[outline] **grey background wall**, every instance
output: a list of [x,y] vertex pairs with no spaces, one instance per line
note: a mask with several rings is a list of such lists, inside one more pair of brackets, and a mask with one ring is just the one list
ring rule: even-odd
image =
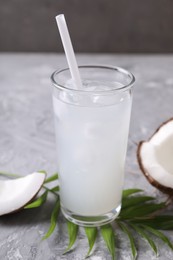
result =
[[75,50],[78,52],[153,52],[162,52],[166,53],[173,52],[173,0],[0,0],[0,51],[35,51],[62,52],[62,47],[54,18],[57,13],[65,13],[67,21],[71,34]]

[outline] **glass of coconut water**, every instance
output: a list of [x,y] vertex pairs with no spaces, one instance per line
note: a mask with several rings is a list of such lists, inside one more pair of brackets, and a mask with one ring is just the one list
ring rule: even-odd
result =
[[132,87],[135,81],[134,76],[129,72],[119,67],[99,66],[79,66],[79,70],[82,82],[82,88],[77,89],[71,77],[69,69],[64,69],[60,71],[56,71],[52,74],[51,78],[53,85],[53,102],[55,118],[55,126],[57,149],[57,161],[60,185],[60,194],[61,208],[64,215],[67,219],[77,224],[85,226],[99,226],[110,222],[118,216],[121,208],[121,202],[124,174],[124,168],[129,128],[132,98]]

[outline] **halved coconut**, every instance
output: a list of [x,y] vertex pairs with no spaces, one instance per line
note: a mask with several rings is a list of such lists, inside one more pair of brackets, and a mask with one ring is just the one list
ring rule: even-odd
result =
[[37,194],[41,188],[44,182],[46,174],[36,172],[26,176],[16,179],[4,180],[0,180],[0,216],[14,212],[22,208],[32,200]]
[[160,126],[148,141],[143,141],[139,143],[137,152],[137,156],[140,168],[150,183],[157,188],[163,192],[168,194],[173,195],[173,117]]

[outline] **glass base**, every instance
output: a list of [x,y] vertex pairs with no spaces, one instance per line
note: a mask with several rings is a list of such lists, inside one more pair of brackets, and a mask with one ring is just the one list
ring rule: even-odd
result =
[[113,209],[109,212],[102,215],[94,216],[85,216],[76,214],[66,209],[62,206],[61,207],[62,212],[66,219],[74,223],[75,224],[86,227],[95,227],[104,225],[113,221],[119,215],[121,208],[121,203],[119,206]]

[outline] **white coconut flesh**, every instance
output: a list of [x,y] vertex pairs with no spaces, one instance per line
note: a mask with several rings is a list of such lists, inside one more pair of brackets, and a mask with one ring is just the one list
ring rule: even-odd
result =
[[36,172],[29,175],[17,179],[7,180],[0,180],[0,216],[3,215],[17,211],[17,210],[22,208],[29,202],[33,199],[43,185],[45,178],[45,174]]
[[141,163],[146,175],[149,175],[160,184],[164,186],[169,188],[173,188],[173,120],[170,120],[161,126],[159,129],[152,137],[148,142],[144,142],[142,143],[140,148],[139,155]]

